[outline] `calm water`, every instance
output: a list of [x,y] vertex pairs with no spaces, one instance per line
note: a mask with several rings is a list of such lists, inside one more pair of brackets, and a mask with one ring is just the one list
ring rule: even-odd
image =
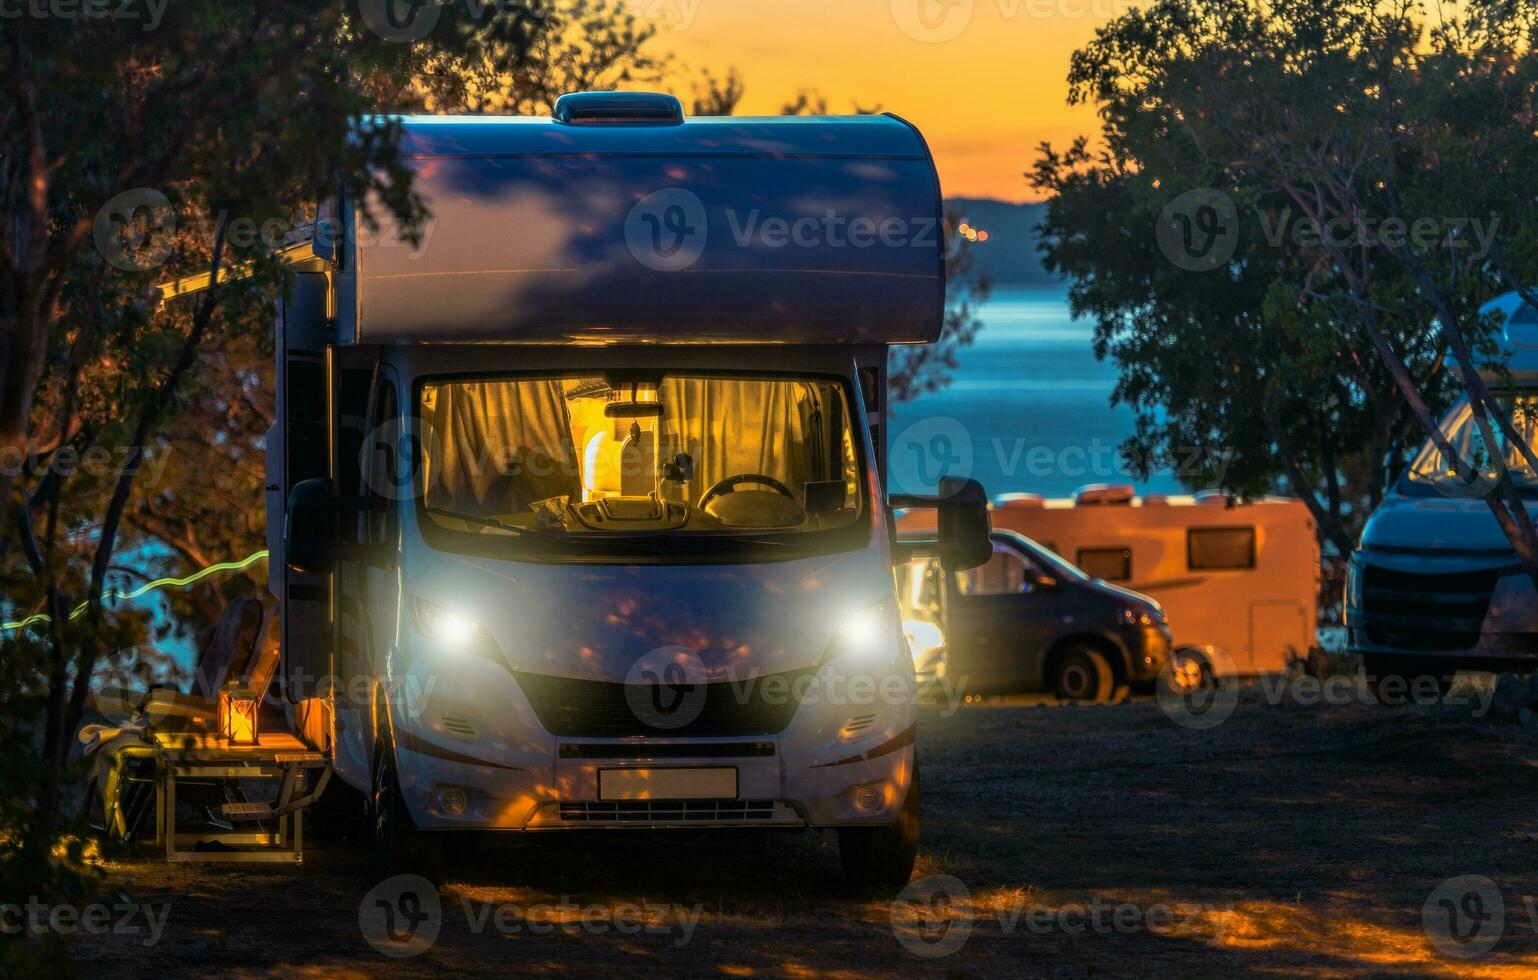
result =
[[1084,484],[1094,482],[1132,483],[1142,491],[1179,492],[1180,487],[1167,472],[1144,482],[1131,477],[1115,450],[1134,429],[1134,414],[1125,407],[1112,408],[1109,399],[1118,373],[1113,363],[1096,361],[1092,351],[1092,323],[1070,319],[1066,286],[997,288],[978,312],[983,323],[973,346],[959,353],[960,366],[948,388],[896,408],[890,429],[891,464],[894,489],[914,491],[943,468],[953,473],[969,469],[991,495],[1018,490],[1065,497]]

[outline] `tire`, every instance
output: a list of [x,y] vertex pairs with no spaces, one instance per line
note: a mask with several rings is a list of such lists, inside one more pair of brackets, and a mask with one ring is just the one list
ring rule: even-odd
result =
[[374,874],[381,880],[403,874],[419,874],[438,885],[442,877],[442,853],[436,836],[418,831],[410,817],[401,793],[392,741],[387,737],[381,740],[375,757],[372,792],[369,803],[370,850]]
[[1063,700],[1094,703],[1103,703],[1110,700],[1115,686],[1115,678],[1108,660],[1096,649],[1086,646],[1072,646],[1054,660],[1051,682],[1054,695]]
[[1417,690],[1429,689],[1433,684],[1438,702],[1450,692],[1454,678],[1453,672],[1440,673],[1428,671],[1421,665],[1395,657],[1363,654],[1363,671],[1369,688],[1379,706],[1399,707],[1409,703]]
[[838,837],[841,862],[847,878],[855,887],[883,887],[900,888],[906,885],[912,876],[917,856],[920,827],[921,796],[919,776],[915,768],[913,782],[899,814],[898,822],[890,827],[862,828],[839,828]]

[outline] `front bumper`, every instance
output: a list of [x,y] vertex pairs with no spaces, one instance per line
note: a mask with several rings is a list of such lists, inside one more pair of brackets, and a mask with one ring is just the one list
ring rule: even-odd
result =
[[[416,826],[425,829],[561,830],[566,829],[803,827],[887,826],[895,822],[913,779],[915,731],[912,676],[901,677],[898,703],[830,696],[838,685],[814,685],[781,732],[760,735],[706,738],[654,737],[608,738],[550,734],[512,676],[489,664],[461,664],[456,676],[443,676],[412,717],[395,719],[398,769],[403,796]],[[735,768],[738,790],[734,799],[602,800],[599,793],[599,772],[605,769],[654,769],[664,767]]]
[[1353,555],[1345,614],[1349,652],[1369,657],[1390,658],[1424,664],[1426,669],[1497,670],[1538,666],[1538,592],[1520,567],[1437,555],[1433,553],[1406,555],[1366,550]]
[[1142,683],[1155,680],[1168,662],[1172,648],[1172,636],[1167,626],[1159,625],[1140,625],[1122,630],[1122,642],[1127,651],[1129,678],[1133,683]]

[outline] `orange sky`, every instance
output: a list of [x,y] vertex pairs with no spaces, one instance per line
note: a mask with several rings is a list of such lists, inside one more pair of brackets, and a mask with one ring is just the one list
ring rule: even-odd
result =
[[1093,109],[1065,105],[1069,53],[1091,37],[1095,28],[1130,7],[1133,0],[625,0],[630,8],[659,25],[657,45],[673,52],[691,69],[737,67],[747,84],[739,114],[773,114],[802,87],[814,87],[827,97],[831,112],[848,112],[851,99],[901,114],[921,128],[933,148],[947,196],[985,196],[1020,202],[1033,196],[1022,175],[1042,139],[1061,146],[1078,134],[1097,131]]

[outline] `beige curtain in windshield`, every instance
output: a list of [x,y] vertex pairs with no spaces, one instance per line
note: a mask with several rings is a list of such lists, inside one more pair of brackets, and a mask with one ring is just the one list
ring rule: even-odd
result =
[[424,390],[423,405],[434,439],[429,445],[427,505],[460,513],[488,516],[526,512],[536,501],[560,495],[580,496],[580,481],[561,381],[522,381],[436,385]]
[[806,481],[818,478],[812,474],[813,460],[827,453],[807,443],[821,437],[809,431],[813,389],[805,383],[709,379],[667,378],[659,387],[659,400],[664,406],[658,458],[664,463],[683,450],[694,458],[694,477],[689,486],[695,502],[710,487],[727,476],[750,473],[772,476],[786,485],[801,502]]

